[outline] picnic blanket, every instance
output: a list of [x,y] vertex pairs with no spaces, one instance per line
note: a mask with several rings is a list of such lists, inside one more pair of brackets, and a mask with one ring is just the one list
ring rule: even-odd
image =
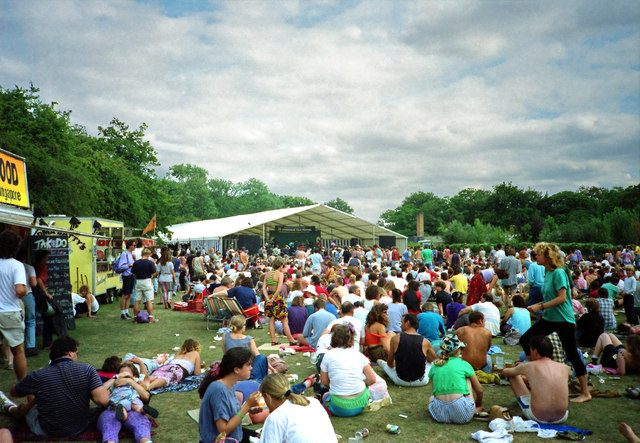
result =
[[269,343],[265,343],[259,346],[258,345],[258,349],[262,351],[276,351],[276,352],[280,350],[281,344],[273,345],[272,345]]
[[[15,443],[24,442],[60,441],[102,441],[100,433],[95,426],[96,425],[91,424],[88,429],[83,432],[73,436],[57,437],[44,437],[33,434],[26,423],[20,420],[11,430],[12,435]],[[125,430],[123,428],[119,434],[120,439],[132,436]],[[151,423],[152,427],[158,427],[157,422],[152,418],[147,416]],[[156,435],[153,430],[150,435]]]
[[181,312],[193,313],[206,314],[206,310],[204,309],[188,309]]
[[204,373],[200,375],[195,375],[189,376],[182,380],[181,383],[166,386],[156,389],[152,391],[149,391],[151,395],[167,392],[186,392],[198,389],[205,375]]
[[[309,346],[295,346],[291,347],[293,349],[297,352],[315,352],[315,349]],[[287,346],[285,347],[289,347],[291,346]]]

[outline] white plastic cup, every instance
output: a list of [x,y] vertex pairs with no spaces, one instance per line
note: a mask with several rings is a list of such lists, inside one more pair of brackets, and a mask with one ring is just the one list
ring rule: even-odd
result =
[[497,369],[504,369],[504,358],[502,357],[496,356],[496,365]]

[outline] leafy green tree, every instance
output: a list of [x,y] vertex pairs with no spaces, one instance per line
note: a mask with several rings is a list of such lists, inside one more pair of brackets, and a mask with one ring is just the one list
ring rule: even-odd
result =
[[106,151],[109,156],[121,158],[126,161],[129,167],[146,176],[151,177],[155,177],[155,167],[159,165],[154,149],[148,141],[144,140],[144,134],[148,126],[144,122],[138,129],[130,130],[128,125],[114,117],[107,127],[98,126],[99,135],[98,140],[100,142],[97,146]]
[[338,197],[333,200],[326,202],[325,205],[333,208],[343,212],[349,214],[353,215],[354,211],[352,207],[344,200]]
[[291,196],[287,195],[282,195],[284,196],[280,196],[280,199],[284,208],[289,208],[305,206],[316,204],[312,200],[306,197]]

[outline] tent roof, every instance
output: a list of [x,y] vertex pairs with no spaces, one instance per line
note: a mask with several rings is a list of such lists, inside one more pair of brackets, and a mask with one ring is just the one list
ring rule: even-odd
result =
[[193,239],[206,239],[221,238],[232,234],[263,235],[262,225],[268,222],[270,228],[277,226],[305,226],[314,225],[320,227],[323,237],[340,239],[357,238],[371,238],[374,232],[376,236],[383,235],[392,235],[398,238],[406,238],[405,236],[325,205],[315,204],[308,206],[280,209],[216,219],[206,220],[173,225],[167,228],[172,232],[172,241],[187,241]]

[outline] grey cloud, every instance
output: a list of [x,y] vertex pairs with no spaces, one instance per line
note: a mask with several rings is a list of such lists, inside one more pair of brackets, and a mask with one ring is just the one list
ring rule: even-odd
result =
[[154,3],[117,2],[8,2],[7,18],[0,17],[6,40],[0,64],[0,86],[25,85],[31,80],[42,89],[43,102],[56,101],[92,133],[115,116],[135,127],[146,121],[149,137],[162,163],[161,174],[174,164],[190,163],[205,167],[211,176],[239,182],[256,176],[278,194],[304,195],[319,203],[339,196],[349,202],[360,217],[375,221],[383,210],[397,206],[410,193],[422,189],[445,197],[468,187],[488,188],[503,181],[550,192],[576,188],[581,184],[605,186],[636,184],[640,178],[640,122],[626,107],[639,99],[640,80],[637,74],[640,6],[635,2],[496,2],[408,2],[377,1],[320,3],[294,2],[215,2],[215,8],[167,15]]

